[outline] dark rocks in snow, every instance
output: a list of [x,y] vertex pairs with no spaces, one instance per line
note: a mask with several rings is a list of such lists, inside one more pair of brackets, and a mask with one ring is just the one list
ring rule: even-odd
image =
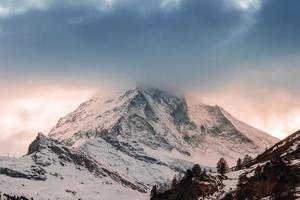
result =
[[23,172],[7,168],[4,168],[0,167],[0,174],[6,175],[13,178],[22,178],[39,181],[45,181],[47,179],[45,175],[45,170],[39,167],[33,166],[32,166],[29,172]]
[[45,137],[47,137],[42,134],[43,133],[38,133],[38,135],[35,139],[29,146],[27,154],[29,155],[40,150],[42,148],[41,144],[45,141]]
[[3,200],[33,200],[32,196],[31,198],[26,197],[22,195],[21,196],[9,194],[3,193],[3,195],[0,191],[0,200],[3,198]]
[[148,118],[154,121],[157,121],[158,119],[153,109],[149,103],[142,90],[137,90],[137,94],[134,98],[130,99],[129,104],[127,107],[127,112],[130,113],[135,110],[137,109],[141,109],[147,118]]
[[127,155],[141,161],[145,161],[149,163],[154,163],[167,166],[166,165],[166,164],[152,157],[148,156],[143,153],[143,149],[142,149],[139,147],[133,147],[130,143],[126,142],[121,142],[113,138],[109,137],[104,139],[106,140],[106,141],[117,149],[117,150],[127,154]]

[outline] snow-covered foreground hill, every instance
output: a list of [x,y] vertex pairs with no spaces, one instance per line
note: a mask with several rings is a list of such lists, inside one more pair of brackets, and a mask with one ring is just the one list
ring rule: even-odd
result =
[[116,171],[105,164],[95,160],[82,152],[66,146],[57,141],[50,139],[40,133],[35,141],[29,146],[28,154],[20,158],[10,158],[2,157],[0,163],[0,193],[5,194],[22,195],[28,198],[30,197],[41,200],[48,199],[76,199],[99,200],[112,200],[119,199],[138,200],[147,199],[146,188],[142,183]]
[[34,142],[30,145],[28,154],[21,158],[13,159],[1,158],[0,165],[0,192],[19,194],[25,194],[36,199],[121,199],[147,199],[149,190],[154,184],[163,183],[173,178],[174,174],[183,171],[197,163],[207,167],[214,167],[219,157],[224,157],[232,165],[238,158],[248,154],[254,156],[275,143],[277,139],[236,119],[219,106],[197,105],[191,105],[187,99],[156,89],[134,88],[103,100],[96,96],[82,104],[74,111],[61,119],[51,131],[48,138],[40,133]]

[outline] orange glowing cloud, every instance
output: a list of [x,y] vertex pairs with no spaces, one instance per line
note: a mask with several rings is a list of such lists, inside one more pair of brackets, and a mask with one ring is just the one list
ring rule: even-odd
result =
[[236,117],[241,120],[272,135],[281,139],[300,129],[300,96],[285,90],[276,90],[272,88],[248,87],[238,86],[225,86],[219,89],[202,91],[203,92],[195,91],[191,92],[188,94],[193,101],[201,102],[212,105],[219,105],[223,107]]
[[48,133],[51,128],[55,125],[59,118],[72,111],[80,104],[95,94],[96,90],[105,93],[111,90],[104,88],[97,88],[89,86],[69,85],[51,86],[47,85],[37,86],[28,85],[24,86],[20,86],[4,87],[0,88],[0,155],[6,155],[7,153],[14,154],[19,156],[25,153],[29,144],[36,136],[38,132]]

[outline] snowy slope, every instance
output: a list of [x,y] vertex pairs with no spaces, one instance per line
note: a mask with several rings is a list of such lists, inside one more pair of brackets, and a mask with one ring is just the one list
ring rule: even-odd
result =
[[249,161],[248,166],[250,166],[261,163],[271,160],[276,157],[279,157],[285,160],[294,165],[295,164],[300,166],[300,131],[297,131],[269,148],[250,162]]
[[135,88],[108,98],[105,102],[101,98],[95,97],[80,105],[75,111],[60,119],[56,126],[51,131],[49,136],[64,142],[74,147],[81,149],[97,160],[102,160],[114,168],[149,185],[172,178],[175,172],[185,169],[195,163],[214,167],[218,159],[222,156],[226,158],[230,164],[235,163],[238,157],[243,157],[246,153],[254,156],[275,143],[277,139],[236,119],[223,109],[218,106],[198,105],[189,105],[189,101],[184,98],[173,95],[161,90],[145,88]]
[[[300,131],[297,131],[265,151],[254,159],[243,166],[243,169],[238,171],[229,173],[233,180],[239,178],[239,187],[235,186],[235,189],[231,191],[232,195],[238,199],[256,198],[257,199],[281,199],[283,200],[300,199]],[[233,182],[229,180],[226,184],[232,184]]]
[[[284,199],[282,200],[300,199],[300,131],[297,131],[266,150],[251,161],[244,165],[241,170],[230,172],[226,175],[230,178],[224,181],[225,186],[223,190],[227,193],[230,192],[237,199],[255,198],[260,199]],[[240,182],[238,187],[238,178]]]
[[28,154],[20,158],[8,158],[2,157],[0,163],[0,193],[5,194],[22,195],[36,199],[92,199],[112,200],[121,198],[124,199],[134,199],[138,200],[147,198],[145,186],[137,181],[129,177],[114,170],[105,164],[95,160],[82,152],[66,146],[57,141],[50,139],[40,133],[34,142],[30,145]]

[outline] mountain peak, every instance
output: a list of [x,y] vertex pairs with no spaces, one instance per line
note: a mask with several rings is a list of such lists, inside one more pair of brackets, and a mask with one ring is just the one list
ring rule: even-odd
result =
[[144,95],[148,95],[156,99],[157,99],[165,97],[182,98],[183,98],[182,96],[178,95],[173,92],[169,90],[155,87],[145,86],[137,86],[131,89],[126,90],[123,94],[124,94],[123,96],[127,97],[131,95],[136,95],[140,94]]
[[40,151],[44,146],[45,148],[46,143],[48,139],[44,134],[40,132],[35,139],[29,146],[27,154],[29,155],[35,152]]
[[[192,155],[201,154],[198,156],[204,158],[210,154],[223,155],[229,151],[235,151],[233,156],[227,157],[230,163],[235,162],[237,156],[242,157],[247,153],[253,155],[259,153],[276,142],[277,140],[263,132],[252,127],[236,119],[219,106],[212,106],[201,104],[195,106],[189,105],[185,98],[168,91],[158,88],[138,86],[108,98],[106,101],[100,101],[96,98],[88,101],[80,106],[74,111],[60,120],[56,126],[50,131],[50,137],[66,142],[71,145],[79,146],[88,141],[93,140],[104,139],[116,148],[122,148],[127,155],[132,156],[133,151],[136,159],[136,153],[145,147],[154,150],[160,149],[169,152],[173,150],[177,151],[184,155]],[[219,156],[216,156],[209,164],[214,165]],[[145,158],[144,152],[139,158]],[[237,144],[241,148],[234,148]],[[127,151],[130,146],[130,152]]]

